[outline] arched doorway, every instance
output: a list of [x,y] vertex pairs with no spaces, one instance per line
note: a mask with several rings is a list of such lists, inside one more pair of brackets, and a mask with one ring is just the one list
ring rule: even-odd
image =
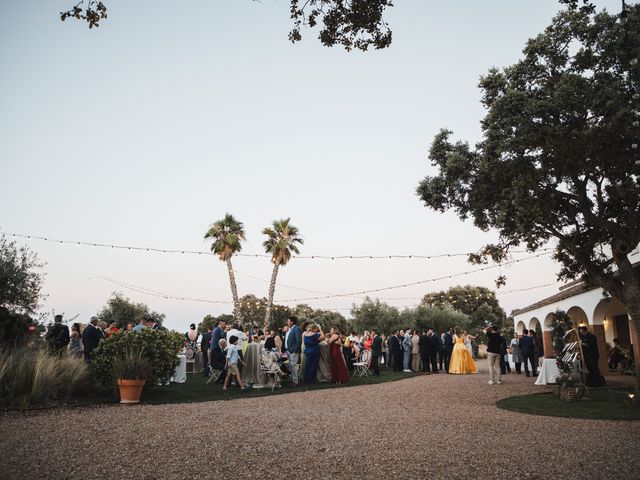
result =
[[601,371],[608,372],[607,358],[610,347],[611,348],[614,338],[618,339],[622,347],[632,349],[636,360],[640,354],[640,349],[638,343],[638,336],[634,334],[634,330],[632,326],[626,309],[623,304],[614,298],[604,298],[599,302],[594,310],[593,319],[593,325],[594,333],[598,338],[598,346],[600,358],[599,365]]
[[528,328],[529,330],[533,330],[537,333],[536,334],[540,335],[542,334],[542,330],[540,321],[535,317],[534,317],[530,319]]
[[516,326],[516,332],[521,335],[522,335],[524,330],[526,327],[524,322],[523,321],[519,321]]
[[543,337],[543,342],[544,354],[545,358],[555,358],[555,351],[553,345],[553,323],[556,317],[555,313],[548,313],[543,322],[543,331],[542,335]]
[[589,321],[587,315],[583,309],[577,306],[573,306],[567,311],[567,315],[569,316],[573,323],[579,326],[589,326]]

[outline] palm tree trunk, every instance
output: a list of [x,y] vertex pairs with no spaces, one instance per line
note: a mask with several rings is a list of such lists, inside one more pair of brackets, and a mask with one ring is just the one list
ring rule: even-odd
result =
[[275,263],[273,268],[271,280],[269,288],[268,300],[265,313],[264,324],[264,329],[265,333],[269,328],[270,324],[271,311],[274,295],[279,264]]
[[232,295],[234,306],[233,314],[237,321],[242,325],[243,320],[241,311],[239,301],[236,282],[231,260],[227,258],[226,262],[229,276]]

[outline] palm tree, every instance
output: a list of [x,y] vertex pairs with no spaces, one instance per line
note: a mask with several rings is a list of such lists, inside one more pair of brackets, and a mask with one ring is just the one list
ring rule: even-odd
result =
[[262,233],[267,235],[267,239],[263,243],[266,252],[272,255],[271,261],[274,265],[272,273],[264,322],[264,326],[265,332],[269,327],[270,323],[271,311],[274,295],[278,271],[279,267],[287,264],[291,257],[292,253],[299,254],[299,250],[296,244],[304,244],[303,239],[300,237],[298,228],[290,224],[290,218],[278,220],[273,222],[271,227],[265,228]]
[[226,262],[234,305],[234,316],[240,322],[242,322],[242,316],[239,301],[235,277],[231,261],[231,257],[242,249],[241,241],[246,240],[243,222],[238,222],[231,214],[226,213],[223,219],[217,221],[211,225],[204,237],[206,239],[214,239],[211,247],[211,251],[218,255],[220,260]]

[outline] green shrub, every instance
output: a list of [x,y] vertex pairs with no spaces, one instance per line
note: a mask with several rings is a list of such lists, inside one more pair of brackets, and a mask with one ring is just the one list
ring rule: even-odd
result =
[[184,336],[176,332],[146,328],[140,331],[127,333],[123,332],[116,333],[107,339],[102,341],[92,355],[91,369],[98,381],[105,385],[113,385],[116,379],[114,372],[114,360],[123,358],[128,351],[140,352],[149,362],[152,368],[147,380],[152,384],[168,382],[179,362],[176,354],[184,347]]
[[32,406],[58,403],[88,392],[91,385],[89,370],[83,361],[67,356],[52,355],[45,350],[19,349],[0,353],[0,405],[3,409],[10,408],[27,408]]

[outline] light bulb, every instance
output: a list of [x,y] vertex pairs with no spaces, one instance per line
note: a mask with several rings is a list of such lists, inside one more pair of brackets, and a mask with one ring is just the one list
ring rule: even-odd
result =
[[634,93],[636,94],[633,94],[632,98],[637,100],[638,99],[640,98],[640,94],[638,93]]
[[631,145],[632,149],[636,149],[638,148],[638,144],[636,143],[635,143]]
[[638,58],[634,58],[630,60],[630,64],[633,66],[637,65],[638,62]]

